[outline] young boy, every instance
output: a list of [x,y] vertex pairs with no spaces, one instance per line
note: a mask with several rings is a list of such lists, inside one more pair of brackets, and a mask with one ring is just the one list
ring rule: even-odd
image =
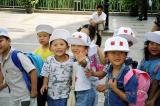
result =
[[[54,29],[52,26],[43,24],[41,24],[36,27],[36,32],[40,45],[41,46],[37,48],[34,52],[34,54],[38,55],[43,59],[41,60],[46,61],[47,57],[51,56],[52,54],[53,56],[53,51],[52,53],[49,49],[49,40],[52,33]],[[37,98],[38,106],[45,106],[47,100],[47,96],[45,92],[44,95],[42,95],[40,94],[40,90],[42,86],[43,82],[43,78],[40,76],[38,76],[38,84],[37,91],[38,89],[38,94]]]
[[26,71],[28,73],[31,80],[31,91],[28,90],[24,79],[22,73],[14,64],[11,57],[13,51],[14,51],[11,47],[11,40],[9,36],[7,31],[4,29],[0,28],[0,55],[2,56],[1,65],[2,69],[1,71],[3,75],[6,82],[6,83],[10,89],[10,96],[11,94],[13,104],[10,106],[37,106],[36,102],[37,90],[37,76],[36,71],[34,66],[31,62],[24,54],[20,53],[18,53],[18,57],[22,65]]
[[[138,82],[136,76],[132,76],[128,83],[125,86],[124,83],[124,77],[126,74],[130,69],[125,63],[124,63],[127,56],[127,54],[129,51],[128,43],[126,39],[119,37],[113,37],[106,40],[105,47],[104,51],[107,58],[108,59],[109,59],[111,65],[105,70],[107,75],[106,74],[106,78],[105,95],[105,101],[104,106],[128,106],[128,104],[136,104],[136,99]],[[101,91],[101,88],[97,88],[97,90]],[[98,76],[94,73],[93,74],[94,76]]]

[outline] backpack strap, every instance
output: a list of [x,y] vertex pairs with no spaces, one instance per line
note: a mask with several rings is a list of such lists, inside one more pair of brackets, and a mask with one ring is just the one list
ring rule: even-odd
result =
[[24,79],[26,84],[29,91],[31,91],[31,82],[30,78],[28,74],[23,67],[18,57],[18,53],[22,53],[23,52],[19,51],[14,50],[11,54],[11,58],[15,66],[22,72],[23,78]]

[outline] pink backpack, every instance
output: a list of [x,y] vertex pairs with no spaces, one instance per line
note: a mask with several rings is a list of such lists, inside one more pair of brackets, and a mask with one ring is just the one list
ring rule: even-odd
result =
[[149,89],[150,85],[150,78],[148,74],[148,73],[145,72],[137,69],[133,69],[131,70],[125,75],[124,80],[124,85],[128,84],[127,83],[133,75],[136,75],[137,77],[138,82],[137,97],[136,104],[135,105],[133,104],[129,104],[129,106],[144,106],[145,105],[145,101],[148,97],[147,93]]

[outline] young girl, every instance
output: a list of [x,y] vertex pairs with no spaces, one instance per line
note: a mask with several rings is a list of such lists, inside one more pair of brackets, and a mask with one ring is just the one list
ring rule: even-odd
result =
[[87,70],[90,69],[90,63],[87,56],[88,52],[89,45],[89,41],[90,41],[88,36],[84,33],[80,32],[77,32],[73,34],[73,37],[69,38],[68,41],[71,45],[71,50],[77,62],[73,63],[76,65],[77,68],[76,73],[75,92],[76,92],[76,106],[93,106],[94,104],[95,98],[95,94],[94,90],[91,86],[91,82],[90,78],[89,78],[85,75],[85,71],[89,71]]
[[[43,59],[41,60],[46,61],[47,57],[48,57],[54,54],[54,53],[49,50],[49,39],[53,31],[53,27],[49,25],[41,24],[36,27],[36,32],[40,45],[41,46],[37,48],[34,52],[34,54],[38,55]],[[47,94],[42,95],[40,94],[40,90],[42,86],[43,82],[43,78],[39,75],[38,76],[38,85],[37,90],[38,88],[38,94],[37,98],[38,106],[45,106],[47,99]]]
[[107,58],[108,59],[109,59],[111,65],[110,65],[106,71],[106,76],[107,80],[106,83],[105,100],[104,106],[128,106],[128,102],[129,103],[135,104],[136,102],[136,97],[138,82],[136,76],[132,76],[127,85],[124,85],[124,77],[126,74],[130,69],[129,67],[124,64],[126,63],[124,63],[127,56],[127,54],[129,51],[128,43],[126,39],[116,36],[118,37],[113,37],[106,40],[105,47],[104,51]]
[[160,101],[160,89],[158,88],[160,80],[160,31],[156,31],[154,32],[150,32],[146,33],[146,40],[144,50],[144,58],[141,63],[139,67],[139,69],[145,71],[150,75],[151,79],[151,84],[150,89],[148,93],[148,100],[146,102],[146,106],[160,106],[160,103],[157,102]]
[[68,54],[66,54],[66,52],[69,48],[66,38],[70,35],[68,31],[63,29],[56,29],[52,34],[51,38],[50,39],[50,49],[53,53],[54,51],[54,56],[52,56],[48,57],[46,63],[45,62],[41,73],[41,74],[44,78],[43,81],[43,85],[41,89],[41,94],[43,94],[47,89],[48,96],[47,100],[48,102],[48,106],[67,106],[67,100],[70,89],[71,76],[72,70],[72,65],[73,63]]
[[[105,64],[105,60],[106,62],[104,54],[100,47],[98,47],[95,43],[95,33],[96,31],[94,27],[88,24],[83,25],[82,27],[78,29],[80,32],[83,32],[90,36],[91,41],[88,52],[88,56],[90,63],[90,68],[93,69],[91,70],[95,72],[98,71],[102,71],[104,67],[103,64]],[[96,86],[97,86],[99,82],[99,78],[97,77],[91,77],[90,79],[92,82],[92,86],[95,91],[96,95],[96,97],[95,101],[94,106],[97,106],[98,104],[98,94],[96,90]]]

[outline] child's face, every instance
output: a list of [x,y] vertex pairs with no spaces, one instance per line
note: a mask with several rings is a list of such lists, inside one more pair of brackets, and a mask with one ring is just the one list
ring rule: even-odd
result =
[[11,43],[10,39],[8,39],[4,37],[0,37],[0,54],[4,54],[9,50],[10,46],[10,41]]
[[152,42],[150,42],[148,46],[148,51],[149,51],[151,55],[155,56],[160,55],[160,44]]
[[68,44],[63,40],[61,39],[57,39],[53,41],[52,41],[50,46],[50,50],[56,55],[54,56],[61,56],[65,54],[69,47],[68,48]]
[[88,55],[87,54],[88,47],[79,45],[71,45],[71,50],[74,55],[76,55],[80,53],[84,53],[84,55]]
[[108,51],[106,55],[108,55],[106,57],[108,58],[112,65],[117,66],[119,66],[123,64],[126,58],[127,54],[126,52],[118,51],[109,51],[109,53]]
[[49,45],[50,34],[49,34],[45,32],[39,32],[38,34],[37,32],[39,42],[42,46],[46,46]]

